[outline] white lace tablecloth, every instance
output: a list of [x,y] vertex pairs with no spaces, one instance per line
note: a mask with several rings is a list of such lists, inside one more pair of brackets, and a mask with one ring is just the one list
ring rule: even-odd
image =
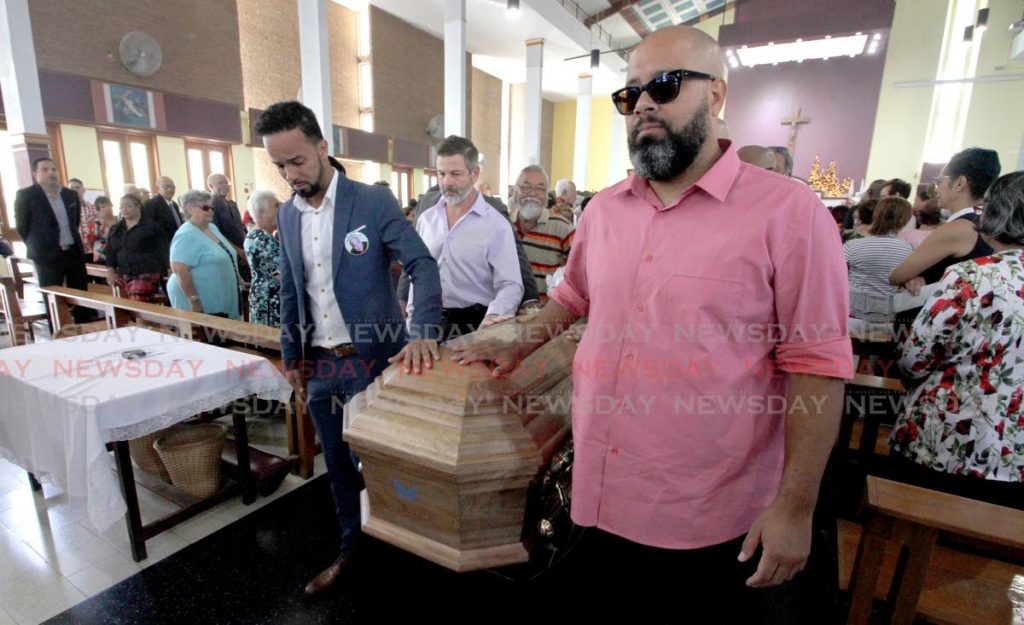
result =
[[[36,474],[42,481],[59,484],[69,496],[86,497],[90,522],[101,531],[123,518],[126,508],[111,454],[106,452],[106,442],[132,439],[160,430],[195,414],[250,395],[287,402],[292,390],[283,375],[265,358],[170,336],[142,328],[129,327],[0,350],[0,456]],[[145,350],[146,356],[133,360],[121,356],[125,350]]]

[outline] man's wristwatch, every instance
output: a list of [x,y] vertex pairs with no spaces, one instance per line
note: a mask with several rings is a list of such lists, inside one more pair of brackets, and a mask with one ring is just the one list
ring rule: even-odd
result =
[[195,294],[191,296],[190,295],[188,299],[193,302],[197,302],[201,300],[198,294]]

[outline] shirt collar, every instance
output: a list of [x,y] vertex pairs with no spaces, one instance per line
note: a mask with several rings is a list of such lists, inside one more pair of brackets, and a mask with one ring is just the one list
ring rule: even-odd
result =
[[966,215],[975,214],[977,211],[977,207],[973,206],[959,210],[948,217],[947,222],[952,221]]
[[[700,189],[720,202],[724,202],[740,170],[740,161],[730,140],[720,138],[718,141],[722,154],[714,164],[692,186]],[[634,171],[630,176],[629,185],[624,185],[620,193],[631,192],[639,198],[646,198],[648,193],[654,194],[648,180],[639,176]],[[686,194],[685,190],[678,200],[665,208],[673,206]]]
[[[486,217],[486,211],[489,206],[484,199],[483,194],[478,191],[476,191],[477,196],[467,213],[476,213]],[[445,212],[447,208],[447,201],[442,192],[440,200],[435,206],[439,211]]]
[[315,209],[309,205],[304,197],[296,193],[294,203],[295,208],[301,213],[313,212],[317,210],[333,210],[334,204],[334,197],[337,187],[339,174],[337,170],[332,167],[333,175],[332,179],[322,201],[319,209]]

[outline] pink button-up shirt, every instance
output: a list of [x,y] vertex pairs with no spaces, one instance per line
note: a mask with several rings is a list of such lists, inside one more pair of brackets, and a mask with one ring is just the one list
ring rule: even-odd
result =
[[[851,345],[847,334],[848,282],[841,242],[833,219],[818,199],[801,183],[740,162],[727,141],[721,159],[673,203],[664,207],[645,179],[633,176],[595,196],[578,225],[564,280],[550,296],[573,313],[590,317],[574,361],[573,433],[575,444],[571,516],[578,525],[598,527],[639,543],[665,548],[692,549],[724,542],[744,534],[777,494],[783,469],[785,400],[789,372],[850,379],[853,374]],[[807,412],[817,408],[808,400]]]

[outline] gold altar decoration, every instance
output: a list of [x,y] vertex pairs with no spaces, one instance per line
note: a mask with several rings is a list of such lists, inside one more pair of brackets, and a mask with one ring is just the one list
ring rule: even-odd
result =
[[815,156],[811,171],[808,179],[808,183],[811,188],[821,191],[823,196],[833,198],[844,197],[850,194],[852,187],[852,180],[848,178],[844,178],[840,184],[837,173],[837,166],[835,161],[830,161],[827,170],[823,172],[819,156]]

